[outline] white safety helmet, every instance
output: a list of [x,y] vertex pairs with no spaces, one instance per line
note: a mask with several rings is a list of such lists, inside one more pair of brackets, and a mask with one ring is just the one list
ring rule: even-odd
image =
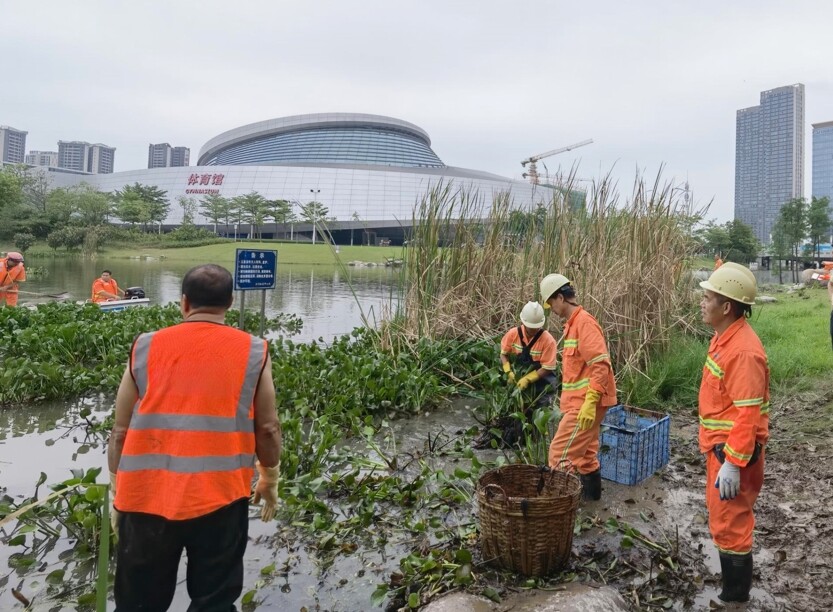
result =
[[566,285],[570,284],[570,280],[564,275],[556,273],[552,273],[544,277],[540,282],[540,290],[542,302],[544,303],[544,308],[549,308],[548,300],[552,297],[553,294]]
[[543,327],[545,322],[544,309],[539,303],[530,301],[523,308],[520,315],[521,323],[528,328],[537,329]]

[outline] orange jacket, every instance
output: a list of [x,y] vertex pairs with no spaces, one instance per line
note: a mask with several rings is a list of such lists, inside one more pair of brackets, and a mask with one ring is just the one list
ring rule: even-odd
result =
[[267,342],[233,328],[208,322],[187,322],[155,332],[141,334],[133,344],[130,369],[139,392],[139,399],[133,411],[118,469],[115,506],[119,511],[148,513],[172,520],[190,519],[208,514],[250,494],[255,459],[254,396],[267,355]]
[[117,283],[113,278],[106,282],[99,278],[94,281],[92,288],[92,301],[96,303],[100,303],[114,298],[110,298],[99,295],[99,292],[104,291],[118,296],[119,290]]
[[[540,363],[540,367],[549,370],[555,370],[557,366],[557,343],[555,339],[549,331],[543,330],[541,334],[530,350],[530,356],[533,361]],[[503,337],[501,343],[501,355],[521,355],[523,348],[519,339],[518,327],[512,327]],[[533,336],[527,337],[525,331],[523,341],[528,345]]]
[[600,406],[609,407],[616,404],[616,386],[611,362],[603,332],[595,318],[580,306],[573,313],[564,327],[564,343],[562,363],[562,391],[560,409],[564,412],[581,409],[588,388],[592,388],[601,394]]
[[21,282],[26,281],[26,276],[24,264],[21,263],[9,269],[7,257],[0,259],[0,286],[6,287],[11,285],[13,290],[17,290],[18,287],[17,282]]
[[766,444],[768,437],[769,415],[769,371],[766,354],[758,337],[744,317],[736,321],[720,335],[715,335],[710,342],[699,393],[699,445],[702,453],[710,452],[716,444],[725,443],[724,451],[727,459],[738,466],[745,466],[753,454],[755,443]]

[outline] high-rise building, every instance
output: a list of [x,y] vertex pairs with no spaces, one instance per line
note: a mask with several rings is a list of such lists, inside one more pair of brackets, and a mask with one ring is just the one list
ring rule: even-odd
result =
[[99,143],[90,146],[88,164],[88,172],[95,174],[109,174],[114,172],[114,164],[115,148]]
[[64,168],[80,172],[87,172],[90,144],[82,141],[58,141],[58,167]]
[[186,167],[190,165],[190,150],[188,147],[180,146],[171,148],[171,158],[170,167]]
[[50,151],[40,151],[30,150],[25,157],[25,163],[32,166],[53,167],[58,167],[58,152]]
[[186,147],[172,147],[169,143],[149,144],[148,161],[148,168],[179,167],[188,166],[190,161],[190,149]]
[[24,163],[26,144],[26,137],[28,132],[20,130],[7,126],[0,126],[0,163],[8,163],[13,164]]
[[812,141],[812,196],[817,198],[828,197],[833,203],[833,121],[813,124]]
[[81,141],[59,141],[58,162],[58,167],[76,171],[97,174],[106,174],[113,173],[115,148],[100,143],[92,144]]
[[805,96],[803,84],[795,84],[761,92],[759,106],[738,110],[736,123],[735,209],[734,216],[753,228],[755,234],[762,243],[769,243],[772,230],[782,206],[791,199],[803,196],[804,162],[804,130]]
[[148,154],[148,169],[169,167],[171,159],[171,147],[169,143],[161,143],[157,144],[150,144]]

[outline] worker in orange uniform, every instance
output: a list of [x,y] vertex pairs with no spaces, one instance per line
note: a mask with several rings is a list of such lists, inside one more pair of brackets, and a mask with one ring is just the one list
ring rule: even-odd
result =
[[99,278],[95,280],[92,286],[92,301],[95,303],[100,303],[112,300],[117,300],[124,297],[124,291],[119,288],[117,282],[111,275],[111,271],[104,269]]
[[716,254],[715,256],[714,265],[714,270],[718,269],[722,266],[724,262],[720,256],[720,254]]
[[23,255],[18,252],[8,252],[5,258],[0,258],[0,305],[13,306],[17,306],[18,298],[19,283],[26,281],[26,274]]
[[544,401],[556,381],[554,373],[557,366],[557,342],[550,332],[543,329],[545,322],[544,308],[537,302],[528,302],[523,308],[520,314],[521,325],[511,329],[502,337],[500,359],[508,383],[517,385],[521,390],[532,389],[536,402]]
[[111,517],[118,536],[115,600],[118,611],[167,610],[174,595],[180,557],[184,548],[188,556],[187,589],[192,601],[189,610],[232,610],[243,588],[243,557],[248,541],[249,499],[255,467],[259,474],[253,502],[263,501],[262,520],[272,521],[277,506],[281,432],[277,411],[267,342],[224,324],[226,312],[232,303],[233,279],[227,270],[217,265],[201,265],[190,270],[182,280],[181,324],[137,336],[116,397],[115,420],[107,453],[115,502]]
[[549,449],[549,465],[554,468],[567,459],[580,474],[584,499],[593,501],[601,499],[601,475],[598,457],[600,425],[608,408],[616,404],[616,388],[613,370],[606,342],[601,328],[595,318],[576,302],[576,291],[568,279],[560,274],[549,274],[540,283],[540,291],[546,307],[565,321],[562,363],[562,388],[560,408],[563,415]]
[[757,289],[754,275],[740,264],[726,263],[699,285],[705,290],[700,305],[703,321],[716,331],[709,346],[699,393],[699,448],[706,457],[706,497],[711,535],[719,552],[722,574],[721,600],[728,602],[746,602],[749,598],[753,569],[752,549],[754,522],[753,507],[761,489],[764,477],[764,448],[768,438],[769,416],[769,372],[766,353],[758,337],[746,319],[750,316]]

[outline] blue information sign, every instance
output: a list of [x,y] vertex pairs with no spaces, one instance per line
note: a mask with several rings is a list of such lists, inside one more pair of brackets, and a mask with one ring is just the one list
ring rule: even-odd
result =
[[240,291],[274,289],[276,285],[277,251],[273,250],[263,250],[237,249],[236,253],[235,272],[234,277],[235,289]]

